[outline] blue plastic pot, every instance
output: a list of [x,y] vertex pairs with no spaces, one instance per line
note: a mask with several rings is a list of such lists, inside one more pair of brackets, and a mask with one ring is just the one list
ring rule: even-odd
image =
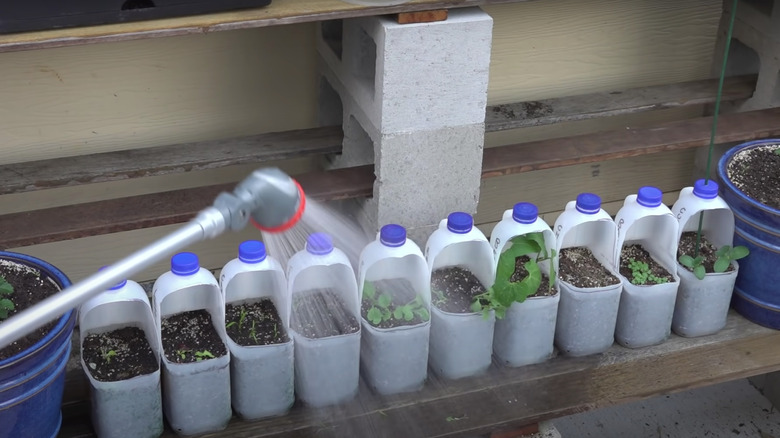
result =
[[743,143],[732,148],[719,160],[718,173],[721,184],[722,196],[732,209],[735,219],[734,245],[744,245],[750,250],[750,254],[739,262],[740,267],[732,300],[732,306],[746,318],[761,325],[775,329],[780,329],[780,260],[780,210],[768,207],[749,197],[738,189],[727,177],[727,167],[735,155],[741,151],[765,145],[780,144],[780,139],[768,139]]
[[[59,319],[56,325],[45,337],[23,352],[0,362],[0,438],[37,437],[57,437],[61,424],[61,406],[64,388],[65,374],[65,367],[70,355],[72,333],[76,318],[76,312],[70,311]],[[62,290],[72,284],[65,274],[53,266],[39,259],[22,254],[0,251],[0,259],[11,260],[40,270],[41,276],[51,278]]]

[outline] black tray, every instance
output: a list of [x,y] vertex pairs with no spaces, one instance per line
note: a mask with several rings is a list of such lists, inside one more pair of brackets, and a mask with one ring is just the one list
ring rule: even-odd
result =
[[20,0],[0,0],[0,33],[9,33],[69,27],[107,24],[219,12],[240,9],[260,7],[270,4],[272,0]]

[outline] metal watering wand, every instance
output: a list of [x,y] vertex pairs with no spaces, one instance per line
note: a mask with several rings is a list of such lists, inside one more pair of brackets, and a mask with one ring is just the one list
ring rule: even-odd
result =
[[105,290],[116,283],[191,244],[216,237],[227,229],[238,231],[244,228],[249,221],[262,230],[272,232],[281,232],[295,225],[301,217],[305,208],[305,195],[299,183],[277,168],[264,168],[255,171],[237,186],[232,193],[222,192],[215,200],[213,205],[199,212],[194,218],[177,230],[119,261],[0,323],[0,349],[5,347]]

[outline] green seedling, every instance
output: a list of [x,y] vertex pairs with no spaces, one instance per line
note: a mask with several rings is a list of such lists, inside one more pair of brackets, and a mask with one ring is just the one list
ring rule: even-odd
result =
[[423,321],[429,321],[430,315],[424,304],[423,300],[419,294],[411,301],[403,305],[397,305],[392,302],[392,296],[386,293],[378,293],[374,285],[369,282],[364,282],[363,299],[371,305],[367,314],[367,319],[375,326],[392,319],[400,321],[412,321],[416,315]]
[[648,264],[644,262],[635,260],[632,257],[629,261],[629,268],[632,272],[632,283],[635,285],[647,285],[648,283],[659,284],[667,283],[667,279],[655,276],[651,271]]
[[112,358],[113,358],[118,355],[117,354],[115,350],[106,350],[104,349],[101,354],[102,358],[107,362],[105,363],[110,363]]
[[197,362],[207,359],[212,359],[216,357],[208,350],[204,350],[202,351],[198,351],[194,353]]
[[180,357],[181,360],[183,360],[186,358],[186,354],[191,350],[176,350],[176,355]]
[[252,325],[250,329],[250,336],[254,341],[257,345],[259,343],[256,334],[256,321],[252,320]]
[[780,155],[780,148],[775,148],[777,149],[774,149],[773,153],[777,155]]
[[232,321],[226,324],[226,329],[232,327],[236,325],[236,322],[234,321]]
[[8,316],[9,312],[13,311],[16,308],[12,300],[8,297],[13,294],[14,290],[12,285],[6,281],[4,277],[0,276],[0,320],[5,320]]
[[244,307],[242,307],[239,319],[239,324],[238,322],[239,327],[239,331],[243,329],[243,325],[247,315],[246,308]]
[[[549,256],[547,251],[543,234],[539,232],[514,237],[510,240],[511,246],[501,254],[497,266],[495,284],[484,293],[477,296],[471,306],[471,310],[475,312],[482,312],[484,317],[488,319],[490,310],[494,310],[497,318],[503,318],[511,305],[515,302],[523,303],[527,297],[538,291],[542,280],[542,274],[539,263],[550,260],[550,270],[548,292],[553,290],[556,275],[553,262],[556,255],[555,250],[551,250]],[[523,256],[528,256],[530,260],[523,264],[529,275],[519,281],[510,281],[516,269],[516,259]]]
[[[749,251],[747,247],[743,246],[730,247],[729,245],[725,245],[716,251],[717,258],[713,268],[713,272],[718,273],[725,272],[728,268],[732,261],[741,259],[749,255]],[[678,260],[680,264],[692,270],[693,273],[698,280],[703,280],[706,274],[705,268],[703,264],[704,256],[691,257],[690,255],[685,254],[680,256]]]
[[446,303],[447,299],[444,295],[443,291],[436,289],[432,289],[431,291],[433,304],[438,307],[442,307]]

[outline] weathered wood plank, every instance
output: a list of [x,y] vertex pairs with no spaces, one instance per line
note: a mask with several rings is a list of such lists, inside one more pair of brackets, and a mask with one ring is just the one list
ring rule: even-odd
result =
[[[142,195],[12,214],[0,216],[0,247],[9,248],[136,229],[182,223],[192,219],[197,212],[210,205],[220,192],[234,190],[235,184],[216,185]],[[324,172],[314,172],[295,176],[309,198],[321,200],[332,200],[371,196],[373,189],[373,166],[363,166]],[[29,227],[32,222],[36,227]]]
[[256,163],[302,157],[307,155],[337,153],[341,151],[343,135],[341,127],[326,127],[257,135],[232,139],[145,148],[11,164],[0,165],[0,195],[75,185],[210,169],[240,164]]
[[[648,128],[627,129],[496,147],[486,149],[483,158],[483,178],[510,174],[641,155],[704,146],[708,145],[712,123],[712,117],[704,117],[695,119],[672,122]],[[715,143],[725,143],[739,141],[746,141],[780,135],[780,108],[769,109],[724,115],[720,116]]]
[[269,26],[367,16],[450,8],[469,7],[493,4],[514,3],[527,0],[414,0],[409,3],[393,6],[375,7],[361,6],[337,0],[274,0],[271,4],[262,8],[175,18],[95,26],[0,35],[0,53],[79,45],[207,33],[218,31],[264,27]]
[[[439,437],[470,436],[544,420],[599,407],[637,400],[773,371],[780,369],[780,350],[774,347],[780,340],[780,332],[758,326],[731,312],[726,328],[716,335],[692,339],[673,336],[662,345],[634,350],[615,345],[604,354],[581,358],[557,357],[543,364],[512,369],[494,365],[486,375],[454,381],[442,381],[431,374],[423,390],[413,393],[384,397],[374,395],[363,385],[355,401],[339,406],[317,409],[296,405],[287,416],[256,422],[245,422],[235,419],[225,431],[204,435],[208,437],[300,437],[304,436]],[[65,419],[62,436],[70,438],[92,436],[84,415]],[[166,437],[176,435],[166,430]]]
[[[710,79],[632,89],[628,90],[596,93],[542,100],[499,105],[487,108],[486,115],[486,131],[490,132],[603,117],[713,103],[716,99],[718,79]],[[722,101],[744,100],[751,97],[755,89],[756,75],[727,78],[724,82]]]
[[423,23],[442,21],[446,20],[448,16],[448,9],[440,9],[438,10],[432,10],[413,12],[404,12],[397,14],[397,22],[400,24]]

